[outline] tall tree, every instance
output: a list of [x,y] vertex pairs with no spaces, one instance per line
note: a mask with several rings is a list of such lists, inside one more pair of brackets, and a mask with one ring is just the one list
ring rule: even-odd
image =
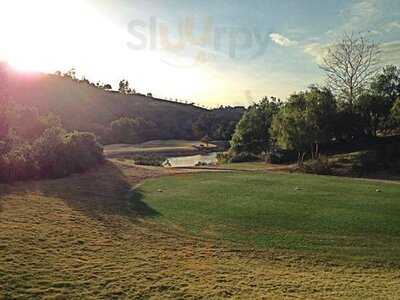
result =
[[383,68],[382,72],[376,75],[371,84],[371,88],[372,92],[376,94],[387,98],[393,104],[400,95],[400,69],[396,66],[392,65],[388,65]]
[[384,130],[387,124],[391,114],[391,109],[392,105],[389,100],[389,99],[380,95],[366,93],[362,95],[357,99],[356,104],[356,108],[357,112],[361,118],[362,124],[361,124],[364,130],[364,133],[368,136],[374,136],[376,137],[379,130]]
[[341,40],[328,49],[328,53],[324,58],[320,68],[326,72],[329,88],[349,105],[351,110],[353,109],[355,100],[361,95],[377,72],[379,67],[379,62],[380,50],[378,45],[364,36],[345,33]]
[[318,157],[319,153],[319,144],[330,141],[333,137],[334,133],[334,128],[333,124],[336,116],[336,104],[335,99],[332,94],[328,89],[321,89],[313,87],[308,91],[292,95],[288,101],[278,114],[274,118],[271,129],[272,136],[276,139],[277,144],[284,149],[290,150],[294,150],[298,152],[298,164],[302,164],[306,153],[310,151],[312,159]]
[[122,94],[126,94],[126,95],[130,94],[134,94],[135,92],[135,90],[131,89],[130,86],[129,81],[125,80],[121,80],[119,83],[119,92]]
[[237,125],[231,141],[231,148],[235,153],[247,152],[257,154],[270,151],[271,145],[270,127],[274,116],[279,110],[281,105],[280,101],[274,98],[269,99],[265,97],[260,103],[256,104],[249,108]]

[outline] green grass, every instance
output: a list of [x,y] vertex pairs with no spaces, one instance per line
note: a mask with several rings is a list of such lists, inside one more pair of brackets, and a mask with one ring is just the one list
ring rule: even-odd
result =
[[295,250],[307,250],[358,260],[377,260],[381,262],[395,262],[400,256],[400,185],[358,181],[340,178],[295,174],[291,175],[256,173],[210,173],[171,177],[149,180],[138,189],[138,194],[146,204],[159,214],[156,218],[160,221],[180,226],[193,233],[238,242],[248,246],[280,248]]
[[[276,233],[274,248],[277,240],[285,247],[294,248],[294,243],[284,244],[283,234],[291,232],[280,223],[264,220],[263,216],[279,211],[281,193],[289,194],[287,206],[293,206],[289,213],[295,218],[303,220],[295,206],[307,200],[294,198],[296,192],[291,187],[294,181],[300,185],[297,177],[260,174],[213,174],[183,175],[146,182],[141,195],[133,190],[143,179],[168,175],[179,170],[144,168],[136,168],[130,164],[108,163],[89,172],[61,179],[15,183],[11,185],[0,185],[0,299],[263,299],[383,299],[397,299],[400,282],[400,269],[398,265],[360,264],[337,261],[317,255],[309,255],[303,250],[291,251],[267,248],[256,251],[252,248],[256,235]],[[383,186],[380,196],[370,193],[384,206],[392,205],[392,216],[397,215],[395,203],[386,199],[397,191],[394,186]],[[304,190],[297,193],[309,193],[307,184],[332,181],[323,178],[305,177]],[[228,238],[227,232],[237,243],[226,243],[214,237]],[[380,254],[391,245],[385,240],[380,249],[374,249]],[[188,232],[214,236],[212,238],[198,238]],[[270,198],[269,211],[259,203]],[[393,252],[398,251],[396,237],[392,237]],[[367,186],[360,183],[359,189],[375,189],[375,185]],[[375,240],[374,235],[365,233],[365,239]],[[298,236],[302,236],[309,226],[304,225]],[[264,197],[269,189],[276,197]],[[184,232],[175,225],[180,224],[189,231]],[[285,226],[293,227],[296,223],[294,219]],[[261,223],[270,224],[271,228],[262,228]],[[259,198],[249,207],[249,200]],[[391,238],[391,234],[385,233],[381,237]],[[333,181],[332,185],[342,187]],[[229,185],[229,193],[224,190]]]

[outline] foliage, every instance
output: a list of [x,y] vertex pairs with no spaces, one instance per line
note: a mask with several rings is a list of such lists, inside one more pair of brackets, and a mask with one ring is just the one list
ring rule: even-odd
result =
[[237,125],[231,141],[231,150],[237,153],[247,152],[257,154],[264,152],[268,152],[271,148],[272,144],[271,141],[270,128],[274,115],[277,114],[281,106],[281,102],[275,98],[267,99],[269,98],[265,98],[259,103],[255,104],[249,108]]
[[103,160],[103,150],[97,143],[94,134],[86,133],[73,132],[68,134],[61,126],[60,120],[57,116],[50,114],[44,116],[40,116],[37,110],[31,108],[12,105],[7,110],[5,125],[8,129],[8,133],[0,142],[0,181],[6,182],[18,180],[23,180],[41,178],[54,178],[63,177],[76,172],[82,172],[94,166]]
[[[32,75],[35,80],[29,80],[22,74],[10,71],[8,75],[10,84],[4,85],[4,79],[0,83],[0,94],[6,94],[15,101],[17,105],[29,105],[37,109],[42,116],[51,113],[60,117],[63,127],[68,131],[81,131],[94,133],[102,143],[109,144],[114,143],[110,131],[110,123],[121,118],[126,117],[134,119],[139,118],[152,122],[156,125],[156,136],[150,136],[145,140],[150,140],[154,138],[163,140],[174,139],[198,139],[207,134],[214,140],[229,140],[237,122],[240,118],[245,108],[228,108],[209,110],[191,104],[187,104],[134,94],[122,94],[116,91],[105,90],[87,81],[79,80],[72,80],[68,77],[48,74]],[[199,135],[194,133],[193,126],[202,114],[210,113],[215,121],[211,132],[204,132]],[[0,78],[4,68],[0,65]],[[120,89],[117,84],[116,90]]]
[[398,122],[399,124],[400,122],[400,96],[396,101],[392,108],[391,113],[392,118]]
[[260,159],[260,157],[252,153],[246,152],[239,152],[241,153],[233,154],[233,155],[229,160],[230,163],[235,163],[250,162],[259,161]]
[[310,148],[312,157],[318,157],[319,153],[319,144],[330,141],[334,135],[334,122],[336,115],[336,103],[334,98],[328,89],[319,89],[314,87],[308,91],[292,95],[288,101],[278,114],[274,118],[271,130],[272,134],[276,140],[278,146],[286,150],[294,150],[298,152],[298,161],[301,165],[306,153]]
[[135,90],[131,89],[129,85],[129,81],[125,80],[121,80],[119,83],[119,89],[118,89],[121,94],[129,95],[130,94],[134,94],[135,92]]
[[205,112],[199,116],[199,117],[193,124],[193,133],[198,139],[204,136],[208,136],[214,140],[230,140],[234,132],[236,125],[242,116],[244,112],[244,108],[238,107],[220,107],[220,108]]
[[161,156],[145,155],[137,155],[133,157],[132,158],[136,165],[150,166],[154,166],[161,167],[166,160],[166,158]]
[[228,152],[220,152],[218,153],[217,154],[217,159],[218,163],[222,164],[229,163],[231,156],[232,155]]
[[67,134],[62,128],[53,127],[45,131],[39,139],[37,139],[33,145],[33,152],[34,158],[37,162],[41,177],[47,177],[54,178],[63,177],[76,172],[82,172],[103,161],[103,150],[97,143],[94,135],[89,133],[83,133],[75,132]]
[[284,164],[296,162],[297,158],[297,153],[294,151],[288,150],[284,150],[279,148],[275,148],[266,158],[266,161],[273,164]]
[[392,65],[388,65],[383,68],[382,72],[376,75],[371,84],[371,88],[372,92],[383,97],[387,98],[393,104],[398,97],[400,97],[400,69],[396,66]]
[[356,110],[359,115],[362,122],[361,126],[364,130],[364,134],[372,136],[377,136],[379,130],[384,130],[386,125],[390,118],[391,108],[392,105],[389,101],[389,99],[379,95],[363,94],[358,98],[355,106]]
[[333,172],[331,166],[330,166],[328,157],[324,156],[322,156],[314,160],[308,162],[304,164],[304,166],[303,170],[307,173],[309,173],[321,175],[333,175]]
[[153,122],[145,120],[141,118],[132,119],[134,118],[123,117],[111,123],[111,128],[112,140],[116,143],[121,143],[134,144],[142,142],[146,140],[150,140],[156,136],[156,126]]

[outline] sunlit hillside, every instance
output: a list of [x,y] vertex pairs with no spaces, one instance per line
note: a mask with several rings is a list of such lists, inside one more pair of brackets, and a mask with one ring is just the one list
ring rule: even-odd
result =
[[102,136],[111,122],[123,117],[135,118],[139,117],[154,122],[160,130],[157,135],[161,138],[192,138],[192,123],[206,110],[193,105],[164,100],[142,95],[123,95],[117,92],[101,89],[84,82],[75,81],[69,78],[53,75],[25,74],[13,72],[9,74],[6,92],[10,99],[17,103],[36,107],[44,114],[52,112],[60,116],[65,127],[72,130],[90,131]]

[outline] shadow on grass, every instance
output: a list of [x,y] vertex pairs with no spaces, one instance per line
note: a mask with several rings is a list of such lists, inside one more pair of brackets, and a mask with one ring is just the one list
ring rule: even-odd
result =
[[3,201],[5,200],[5,196],[10,193],[10,187],[8,185],[4,184],[0,184],[0,213],[2,212],[3,208]]
[[154,217],[160,214],[142,201],[143,197],[141,193],[132,188],[147,176],[136,175],[126,176],[119,167],[110,162],[106,163],[87,173],[74,175],[66,178],[55,180],[48,180],[25,183],[21,182],[16,185],[18,193],[42,195],[46,197],[60,199],[74,210],[81,212],[93,219],[101,222],[107,227],[113,226],[113,217],[122,217],[131,221],[138,221],[139,218]]

